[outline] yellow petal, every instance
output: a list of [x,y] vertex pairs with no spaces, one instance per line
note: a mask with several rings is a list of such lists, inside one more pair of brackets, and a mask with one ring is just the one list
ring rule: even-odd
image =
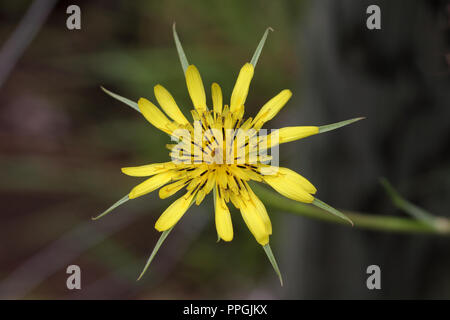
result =
[[310,194],[315,194],[317,190],[309,181],[297,173],[287,168],[278,168],[278,173],[271,175],[264,175],[263,177],[264,181],[281,194],[286,197],[294,200],[307,203],[311,203],[315,198]]
[[178,107],[174,99],[170,93],[162,86],[158,84],[154,88],[155,96],[159,104],[165,113],[172,119],[180,124],[189,124],[189,121],[185,117]]
[[180,180],[170,184],[163,187],[159,190],[159,197],[162,199],[168,198],[183,188],[187,182],[187,180],[185,179],[181,179],[183,180]]
[[159,231],[164,231],[169,229],[175,225],[189,208],[195,194],[191,194],[186,197],[186,195],[178,199],[169,206],[161,215],[155,224],[155,228]]
[[206,194],[209,194],[215,185],[216,183],[216,175],[215,170],[214,172],[210,172],[208,175],[206,185],[205,183],[204,189]]
[[293,141],[307,137],[316,134],[318,134],[319,130],[319,127],[315,126],[297,126],[295,127],[286,127],[279,129],[279,137],[280,143],[285,143]]
[[238,178],[245,181],[252,180],[259,181],[257,182],[262,182],[262,179],[260,174],[255,172],[250,169],[250,167],[242,166],[237,166],[235,167],[231,166],[229,170],[230,170],[232,174],[236,176]]
[[221,166],[217,168],[216,173],[216,179],[217,183],[221,188],[226,189],[227,187],[227,181],[228,181],[226,172]]
[[173,168],[174,164],[171,162],[168,162],[164,163],[157,163],[140,166],[132,167],[127,167],[121,168],[121,171],[128,176],[141,177],[151,176],[168,170]]
[[153,125],[157,128],[169,134],[176,129],[176,125],[175,125],[163,114],[161,110],[148,100],[144,98],[140,98],[138,101],[138,106],[140,110],[146,119]]
[[196,189],[199,185],[201,180],[201,177],[194,177],[196,178],[192,178],[192,179],[189,183],[186,188],[187,190],[192,191]]
[[309,193],[314,194],[318,191],[317,190],[311,182],[296,172],[288,168],[281,167],[280,169],[279,167],[279,173],[285,176],[285,180],[286,179],[299,184]]
[[195,199],[197,207],[199,205],[200,205],[204,198],[205,198],[206,194],[204,189],[205,188],[201,189],[197,192],[196,201]]
[[252,120],[254,120],[250,117],[239,127],[240,129],[245,131],[250,129],[251,128]]
[[225,189],[221,189],[221,192],[226,203],[228,203],[230,200],[230,193],[232,193],[228,191],[230,190]]
[[261,128],[264,123],[270,120],[275,117],[275,116],[287,102],[291,97],[293,93],[289,90],[285,89],[266,103],[261,109],[255,117],[253,123],[257,129]]
[[129,198],[132,199],[136,198],[153,191],[167,183],[174,177],[178,174],[171,171],[167,171],[169,172],[164,172],[156,175],[146,180],[140,184],[134,187],[129,194]]
[[233,238],[233,231],[232,222],[229,210],[225,203],[225,201],[219,196],[219,192],[215,190],[216,194],[215,215],[216,229],[219,236],[222,240],[227,241],[231,241]]
[[217,114],[221,114],[222,112],[222,107],[223,103],[222,92],[220,87],[217,83],[213,83],[211,87],[212,96],[213,106],[214,112]]
[[246,182],[247,191],[248,190],[249,192],[251,201],[254,203],[258,213],[263,221],[266,228],[267,233],[270,235],[272,234],[272,225],[266,209],[262,201],[256,196]]
[[239,209],[243,206],[242,202],[245,201],[239,196],[241,195],[231,192],[227,192],[230,190],[226,190],[227,193],[229,197],[229,199],[236,208]]
[[240,107],[244,105],[248,94],[250,83],[252,79],[254,72],[254,68],[252,64],[246,63],[241,69],[233,90],[230,102],[230,111],[233,112],[237,111]]
[[202,114],[206,109],[206,97],[204,88],[202,80],[200,74],[198,70],[194,65],[190,65],[187,69],[185,74],[187,86],[190,96],[195,108]]
[[268,135],[259,137],[258,142],[259,146],[259,150],[263,150],[266,149],[271,148],[279,144],[290,142],[304,138],[319,133],[319,127],[313,126],[298,126],[296,127],[286,127],[273,131]]
[[256,239],[258,243],[262,245],[262,246],[266,245],[269,241],[269,234],[263,220],[257,210],[255,206],[250,202],[247,203],[243,202],[242,203],[240,210],[242,216],[247,226]]
[[232,190],[234,193],[238,193],[239,192],[238,185],[236,181],[234,176],[233,175],[229,175],[227,174],[226,176],[227,180],[228,188]]

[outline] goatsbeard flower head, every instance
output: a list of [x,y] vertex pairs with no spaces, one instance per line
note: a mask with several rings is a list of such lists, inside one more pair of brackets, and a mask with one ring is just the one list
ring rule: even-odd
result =
[[100,218],[128,200],[140,197],[158,189],[160,198],[167,198],[182,190],[185,192],[164,211],[155,223],[155,228],[162,233],[140,277],[144,274],[162,243],[175,225],[193,204],[199,205],[208,194],[212,193],[214,200],[216,229],[219,239],[230,242],[233,238],[233,228],[229,205],[231,204],[239,210],[245,223],[257,241],[264,249],[281,282],[282,278],[274,256],[269,245],[269,238],[272,233],[272,224],[264,204],[252,190],[248,181],[254,181],[267,184],[285,197],[298,201],[315,205],[352,223],[348,218],[338,211],[315,197],[317,190],[314,185],[301,175],[287,168],[278,166],[278,145],[284,143],[293,141],[341,127],[361,119],[357,118],[325,126],[306,126],[286,127],[269,132],[261,127],[274,118],[289,100],[293,93],[289,90],[283,90],[267,102],[254,117],[244,118],[244,108],[255,67],[270,29],[266,30],[250,63],[245,63],[240,71],[228,104],[224,104],[221,88],[217,83],[211,84],[212,108],[208,106],[202,78],[197,68],[188,62],[176,32],[174,24],[173,32],[176,45],[185,76],[188,91],[194,107],[191,113],[194,122],[190,122],[180,110],[171,94],[159,84],[154,87],[154,93],[160,108],[145,98],[140,98],[137,103],[104,89],[106,93],[139,111],[154,126],[171,136],[173,143],[167,145],[172,161],[122,168],[123,173],[130,176],[149,178],[136,186],[124,197],[107,210],[94,219]]

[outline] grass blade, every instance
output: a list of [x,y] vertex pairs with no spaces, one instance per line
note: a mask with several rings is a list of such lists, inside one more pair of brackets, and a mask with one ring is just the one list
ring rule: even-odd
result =
[[184,74],[185,73],[187,68],[188,68],[189,64],[187,60],[186,56],[180,41],[178,35],[176,31],[176,25],[174,22],[173,27],[173,34],[176,47],[178,54],[183,70]]
[[271,248],[269,244],[265,244],[267,245],[263,246],[265,252],[274,270],[278,276],[280,281],[281,286],[283,286],[283,281],[278,265],[274,256],[272,252]]
[[268,35],[269,30],[270,31],[275,31],[270,27],[268,28],[267,28],[263,36],[260,41],[254,54],[252,58],[250,63],[255,67],[259,59],[259,57],[263,48]]
[[102,90],[109,95],[114,98],[129,106],[139,112],[140,112],[139,108],[137,103],[131,100],[114,93],[110,91],[103,87],[101,87]]
[[355,122],[365,119],[365,117],[358,117],[360,118],[355,118],[339,122],[327,125],[321,126],[319,128],[319,133],[322,133],[337,129]]
[[145,266],[143,270],[137,280],[138,281],[140,280],[147,270],[155,256],[161,246],[169,234],[173,227],[163,232],[162,233],[155,246],[148,260],[147,261]]
[[339,211],[320,200],[316,198],[315,198],[312,204],[328,212],[345,220],[349,222],[352,226],[354,225],[351,219]]
[[104,216],[115,209],[116,208],[129,200],[129,196],[127,194],[126,196],[122,198],[119,200],[109,208],[105,211],[99,215],[95,217],[92,218],[92,220],[97,220]]

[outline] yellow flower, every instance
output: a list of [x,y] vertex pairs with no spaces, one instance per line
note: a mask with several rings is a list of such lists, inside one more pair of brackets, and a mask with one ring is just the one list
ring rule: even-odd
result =
[[193,203],[199,205],[208,194],[212,193],[214,198],[216,230],[219,238],[230,242],[233,238],[233,228],[229,205],[231,204],[239,210],[245,223],[259,244],[263,246],[271,262],[281,279],[278,268],[269,245],[269,238],[272,233],[272,224],[264,204],[251,189],[249,182],[254,181],[265,183],[284,196],[297,201],[314,204],[348,220],[344,215],[314,197],[317,190],[305,177],[289,169],[269,164],[277,154],[272,149],[280,144],[293,141],[343,126],[360,119],[354,119],[327,126],[305,126],[287,127],[261,134],[263,126],[277,115],[293,95],[290,90],[283,90],[267,102],[254,117],[244,118],[245,105],[255,67],[269,30],[266,31],[250,63],[245,63],[240,71],[232,92],[229,105],[223,103],[222,90],[216,82],[211,85],[212,104],[208,104],[202,78],[197,68],[193,65],[189,65],[174,28],[174,37],[185,75],[187,87],[194,109],[191,111],[193,122],[189,121],[179,108],[171,94],[159,84],[154,87],[154,93],[159,107],[143,97],[139,99],[137,105],[133,102],[103,89],[109,94],[138,110],[154,126],[171,136],[177,142],[166,146],[170,151],[171,161],[134,167],[121,168],[123,173],[130,176],[148,178],[133,188],[126,196],[97,218],[101,217],[128,200],[137,198],[158,189],[160,198],[167,198],[184,189],[184,194],[173,202],[161,215],[155,224],[155,228],[163,234],[146,266],[145,271],[168,233],[182,217]]

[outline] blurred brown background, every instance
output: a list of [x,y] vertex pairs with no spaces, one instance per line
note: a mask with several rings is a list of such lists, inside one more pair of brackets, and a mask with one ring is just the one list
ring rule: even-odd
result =
[[[352,298],[450,298],[450,239],[418,235],[397,235],[356,230],[271,211],[274,227],[272,245],[287,285],[281,289],[268,261],[237,213],[233,218],[236,238],[230,243],[217,243],[211,201],[190,209],[166,241],[143,280],[135,282],[159,235],[152,225],[172,199],[160,200],[156,192],[128,203],[96,223],[90,220],[128,192],[140,180],[122,175],[120,167],[168,160],[166,145],[168,137],[147,123],[138,113],[101,92],[100,85],[131,99],[146,97],[153,101],[153,86],[160,83],[170,90],[186,115],[191,105],[170,29],[174,20],[189,61],[199,67],[206,87],[217,80],[228,99],[240,67],[249,60],[267,26],[276,29],[271,33],[259,61],[248,99],[247,112],[253,116],[262,104],[284,88],[290,88],[295,94],[272,126],[327,124],[358,116],[368,116],[364,123],[281,147],[281,164],[300,171],[318,187],[320,198],[339,208],[382,214],[404,215],[396,211],[378,183],[378,177],[385,176],[407,198],[437,215],[449,216],[450,173],[449,160],[450,115],[449,106],[449,8],[446,1],[365,1],[122,1],[40,1],[31,8],[32,1],[1,1],[0,6],[0,57],[6,57],[4,48],[12,48],[16,58],[0,65],[0,197],[2,205],[0,228],[0,297],[11,299],[101,299]],[[365,288],[366,269],[369,264],[381,265],[383,290],[373,292]],[[368,31],[365,25],[367,5],[378,4],[382,11],[382,30]],[[82,271],[82,290],[69,291],[66,287],[66,266],[78,264]],[[66,29],[66,7],[72,3],[81,6],[81,30]],[[14,33],[17,27],[29,24],[30,33]],[[10,42],[13,34],[24,42]],[[22,20],[28,9],[28,19]]]

